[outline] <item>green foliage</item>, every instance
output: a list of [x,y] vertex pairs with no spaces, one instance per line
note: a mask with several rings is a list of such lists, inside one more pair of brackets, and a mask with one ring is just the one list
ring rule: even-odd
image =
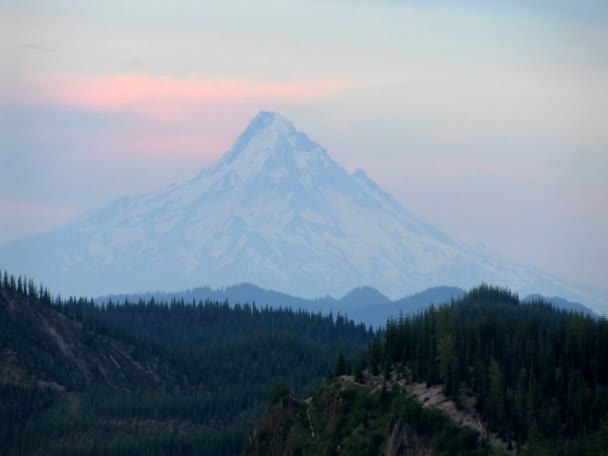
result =
[[550,441],[590,441],[600,428],[600,424],[608,418],[608,324],[606,320],[558,310],[542,302],[522,305],[516,296],[504,289],[481,286],[450,305],[430,309],[414,317],[389,321],[384,334],[371,344],[367,357],[372,368],[398,362],[409,366],[414,381],[424,381],[430,385],[442,382],[445,393],[458,403],[463,387],[475,395],[477,408],[486,423],[505,440],[520,449],[527,440],[536,440],[542,449]]
[[[559,311],[542,302],[523,304],[507,290],[481,286],[452,304],[431,309],[413,317],[390,320],[379,337],[342,316],[329,317],[298,311],[214,302],[145,302],[96,305],[89,299],[60,299],[26,278],[4,274],[0,278],[0,348],[6,359],[17,359],[22,367],[38,373],[44,383],[0,384],[0,447],[4,454],[238,454],[258,417],[272,404],[292,391],[296,395],[310,394],[330,372],[337,376],[354,370],[355,381],[362,382],[364,368],[387,377],[396,362],[406,367],[413,380],[442,385],[446,394],[458,404],[464,392],[475,395],[475,405],[486,424],[521,455],[606,455],[608,446],[608,320]],[[436,454],[488,455],[491,451],[479,443],[477,435],[454,425],[438,413],[422,407],[412,398],[383,388],[373,393],[357,388],[331,391],[340,398],[330,420],[320,410],[329,397],[313,397],[312,422],[320,435],[317,443],[296,442],[294,448],[305,454],[335,454],[339,445],[343,454],[383,454],[387,431],[399,419],[431,442]],[[133,360],[154,359],[159,378],[155,387],[126,372],[116,381],[126,386],[121,389],[80,373],[62,361],[59,347],[50,347],[47,333],[34,326],[42,309],[58,312],[80,328],[83,350],[98,351],[100,342],[132,347]],[[303,436],[310,434],[307,414],[297,418]],[[11,306],[19,306],[21,319],[15,319]],[[363,346],[368,346],[367,356],[358,356]],[[42,386],[57,384],[67,391]]]
[[277,383],[272,385],[269,396],[269,403],[271,406],[276,404],[282,399],[288,397],[290,392],[287,384],[283,383]]
[[[0,352],[17,353],[20,365],[44,379],[66,387],[68,392],[42,390],[29,384],[0,388],[0,454],[195,454],[232,455],[241,453],[249,432],[267,408],[268,394],[273,384],[281,383],[285,389],[300,395],[310,393],[332,370],[339,351],[351,355],[362,352],[374,335],[363,325],[357,325],[341,316],[327,317],[302,311],[213,302],[185,303],[181,301],[165,302],[110,303],[98,307],[91,299],[54,299],[44,287],[38,288],[30,281],[3,273],[0,282]],[[99,371],[88,378],[64,362],[61,351],[39,324],[39,315],[55,315],[70,323],[71,332],[62,335],[69,345],[77,336],[86,350],[99,351],[105,360],[111,346],[131,347],[130,356],[135,363],[154,360],[158,383],[145,382],[125,371],[117,372],[109,385]]]
[[344,375],[346,372],[346,365],[343,353],[340,351],[338,355],[334,369],[334,376],[338,377],[339,376]]
[[[297,444],[308,455],[344,454],[351,456],[385,455],[390,434],[395,434],[395,442],[407,441],[412,447],[408,450],[413,452],[416,447],[422,452],[442,456],[460,455],[465,456],[488,456],[491,450],[481,442],[477,433],[467,429],[462,429],[438,412],[424,408],[411,396],[401,391],[391,391],[387,389],[376,391],[367,386],[359,387],[342,383],[334,379],[326,384],[315,394],[309,408],[293,408],[291,414],[302,414],[303,420],[282,415],[276,410],[265,422],[269,427],[263,426],[257,430],[262,437],[257,438],[248,454],[271,454],[271,442],[267,435],[290,424],[286,434],[291,437],[298,436]],[[291,454],[288,438],[272,441],[274,454]],[[307,412],[312,416],[317,434],[312,438],[308,428]]]

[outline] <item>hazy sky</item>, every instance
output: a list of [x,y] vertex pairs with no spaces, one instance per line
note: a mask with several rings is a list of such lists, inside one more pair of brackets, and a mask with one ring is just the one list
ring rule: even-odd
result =
[[145,1],[105,0],[101,2],[0,0],[0,242],[38,233],[125,194],[149,191],[191,177],[221,156],[258,110],[278,110],[327,149],[330,154],[350,171],[361,168],[411,210],[460,240],[487,245],[489,249],[570,280],[608,288],[608,5],[603,1],[470,2],[432,1]]

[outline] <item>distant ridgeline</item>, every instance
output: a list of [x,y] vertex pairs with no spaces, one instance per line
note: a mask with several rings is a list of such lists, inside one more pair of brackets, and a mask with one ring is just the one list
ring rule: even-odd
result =
[[193,304],[157,302],[124,303],[100,306],[87,299],[52,297],[49,291],[27,279],[11,277],[5,272],[0,280],[0,446],[2,455],[25,454],[190,454],[234,455],[242,453],[248,431],[266,408],[268,394],[273,384],[281,382],[299,394],[307,394],[330,373],[338,351],[354,357],[367,347],[374,334],[363,325],[357,325],[341,316],[330,318],[308,312],[236,305],[207,301]]
[[388,318],[400,314],[409,315],[419,312],[432,304],[441,304],[460,297],[466,292],[460,288],[444,286],[431,288],[419,293],[393,301],[372,287],[360,287],[352,290],[340,299],[336,299],[330,296],[312,299],[296,297],[284,293],[266,289],[248,283],[244,283],[219,289],[201,287],[175,292],[152,292],[106,296],[95,299],[97,303],[120,302],[125,300],[136,302],[142,299],[146,301],[153,299],[157,301],[183,301],[188,303],[208,300],[226,302],[232,305],[236,303],[253,303],[274,308],[286,308],[311,312],[346,316],[357,323],[362,322],[377,329],[385,325]]
[[[389,318],[399,315],[411,316],[421,312],[432,305],[445,304],[463,297],[466,291],[460,288],[451,286],[437,286],[393,301],[373,287],[360,287],[352,290],[339,300],[329,296],[313,299],[300,298],[283,293],[258,287],[248,283],[217,289],[201,287],[175,292],[150,292],[134,294],[113,295],[97,298],[96,302],[100,304],[109,302],[120,303],[125,301],[136,302],[141,300],[148,302],[153,299],[158,302],[182,301],[188,303],[210,300],[235,304],[254,303],[275,308],[287,308],[295,310],[304,310],[314,313],[320,312],[325,315],[334,314],[346,315],[357,323],[362,322],[375,328],[383,327]],[[556,297],[548,298],[537,295],[529,295],[521,301],[526,303],[542,300],[559,309],[570,310],[593,316],[593,311],[581,304]]]

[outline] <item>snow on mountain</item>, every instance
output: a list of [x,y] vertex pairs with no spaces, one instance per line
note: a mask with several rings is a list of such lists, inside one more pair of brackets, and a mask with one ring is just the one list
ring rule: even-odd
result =
[[544,274],[457,242],[409,212],[360,170],[350,174],[330,157],[326,151],[278,113],[260,112],[247,127],[232,147],[218,162],[189,181],[154,193],[122,199],[107,207],[89,214],[66,226],[38,237],[15,242],[0,247],[0,262],[12,271],[24,273],[63,293],[95,295],[117,292],[188,288],[200,285],[221,286],[245,282],[305,297],[330,294],[338,296],[358,286],[370,285],[393,297],[439,285],[474,286],[483,281],[508,286],[523,293],[556,294],[592,304],[597,304],[597,296]]

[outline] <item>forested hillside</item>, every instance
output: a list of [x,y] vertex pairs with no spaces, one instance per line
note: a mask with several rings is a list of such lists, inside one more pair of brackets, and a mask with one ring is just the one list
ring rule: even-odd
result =
[[432,308],[419,317],[389,321],[385,337],[373,344],[370,354],[372,366],[389,366],[397,362],[403,363],[411,369],[412,379],[432,384],[441,383],[446,394],[458,402],[464,401],[467,395],[475,396],[477,409],[485,421],[505,439],[517,446],[529,440],[553,439],[556,435],[582,443],[603,424],[608,426],[608,322],[604,319],[597,320],[580,314],[558,311],[543,302],[522,305],[516,296],[505,290],[483,286],[469,292],[465,297],[452,305]]
[[[524,304],[510,291],[482,285],[446,306],[432,307],[417,315],[389,320],[384,331],[377,334],[340,316],[328,317],[290,309],[272,309],[249,304],[229,306],[226,302],[141,301],[95,305],[93,300],[55,297],[26,279],[3,275],[0,281],[0,446],[5,454],[240,454],[247,444],[252,454],[385,454],[454,454],[603,455],[608,447],[608,321],[559,310],[541,301]],[[269,398],[275,405],[271,414],[260,422],[250,445],[247,437],[261,415],[267,410]],[[288,394],[312,399],[305,402],[290,399]]]
[[[336,379],[330,380],[307,401],[285,400],[259,423],[249,454],[447,455],[460,454],[505,454],[581,456],[608,455],[608,321],[577,313],[561,311],[542,301],[522,304],[516,295],[505,289],[480,286],[451,304],[430,308],[416,316],[392,319],[370,345],[366,360],[350,362],[339,357],[335,366]],[[273,430],[279,432],[284,438],[273,436]]]
[[266,408],[271,385],[283,383],[299,394],[307,394],[331,371],[337,353],[352,354],[365,348],[373,335],[362,325],[357,325],[339,316],[333,318],[290,310],[274,310],[246,305],[233,307],[218,302],[168,303],[148,302],[112,304],[100,307],[89,300],[52,298],[49,292],[24,279],[11,277],[4,273],[0,284],[0,446],[3,454],[203,454],[233,455],[241,453],[250,429]]

